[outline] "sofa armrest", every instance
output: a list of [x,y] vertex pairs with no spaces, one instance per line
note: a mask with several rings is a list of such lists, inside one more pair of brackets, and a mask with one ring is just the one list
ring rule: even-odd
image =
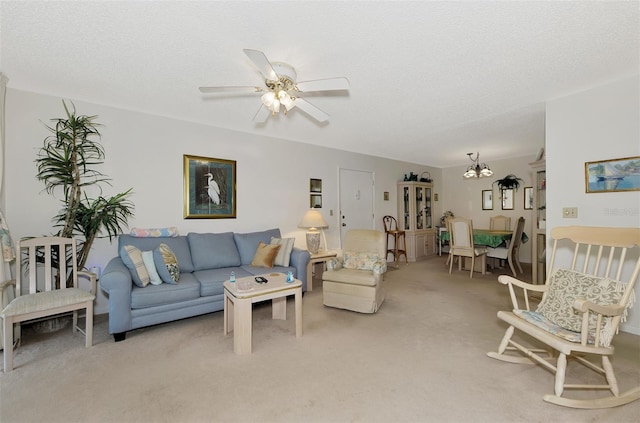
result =
[[295,267],[296,271],[295,277],[301,281],[302,285],[303,291],[307,291],[307,266],[310,261],[310,254],[307,250],[303,250],[295,247],[292,250],[290,258],[290,266]]
[[133,281],[129,269],[125,266],[120,257],[114,257],[106,266],[99,281],[100,287],[109,298],[109,334],[122,333],[132,329],[131,308],[131,294]]

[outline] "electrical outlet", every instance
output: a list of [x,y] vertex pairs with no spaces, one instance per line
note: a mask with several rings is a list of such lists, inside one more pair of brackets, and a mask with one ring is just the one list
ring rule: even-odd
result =
[[578,211],[577,207],[565,207],[567,208],[563,208],[563,218],[577,218]]

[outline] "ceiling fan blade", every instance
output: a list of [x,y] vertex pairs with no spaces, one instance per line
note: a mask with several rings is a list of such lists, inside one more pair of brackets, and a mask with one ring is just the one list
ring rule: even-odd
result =
[[337,77],[335,78],[331,78],[298,82],[296,85],[301,92],[321,91],[340,90],[348,90],[350,86],[348,79],[345,77]]
[[277,74],[263,52],[257,50],[247,49],[242,49],[245,53],[253,62],[258,68],[264,77],[268,80],[276,81],[279,79]]
[[302,110],[321,123],[326,121],[329,119],[329,115],[307,101],[299,97],[296,97],[294,103],[295,105]]
[[261,105],[261,106],[255,115],[253,119],[254,124],[255,123],[263,123],[267,120],[271,113],[269,109],[263,105]]
[[218,86],[216,87],[199,87],[200,92],[205,93],[219,93],[240,92],[259,92],[264,90],[258,87],[253,86]]

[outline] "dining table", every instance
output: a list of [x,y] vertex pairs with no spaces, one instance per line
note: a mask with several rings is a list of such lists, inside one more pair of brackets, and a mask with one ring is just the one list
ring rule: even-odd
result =
[[[513,231],[509,230],[501,230],[479,229],[474,228],[473,231],[474,244],[477,246],[487,246],[495,248],[505,244],[513,235]],[[441,256],[442,243],[451,239],[446,229],[439,231],[439,253]],[[523,243],[528,241],[528,237],[523,231],[521,240]]]

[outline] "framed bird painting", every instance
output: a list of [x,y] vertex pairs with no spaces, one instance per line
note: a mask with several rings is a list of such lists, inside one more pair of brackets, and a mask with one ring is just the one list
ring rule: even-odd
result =
[[184,155],[184,218],[236,218],[236,161],[198,156]]

